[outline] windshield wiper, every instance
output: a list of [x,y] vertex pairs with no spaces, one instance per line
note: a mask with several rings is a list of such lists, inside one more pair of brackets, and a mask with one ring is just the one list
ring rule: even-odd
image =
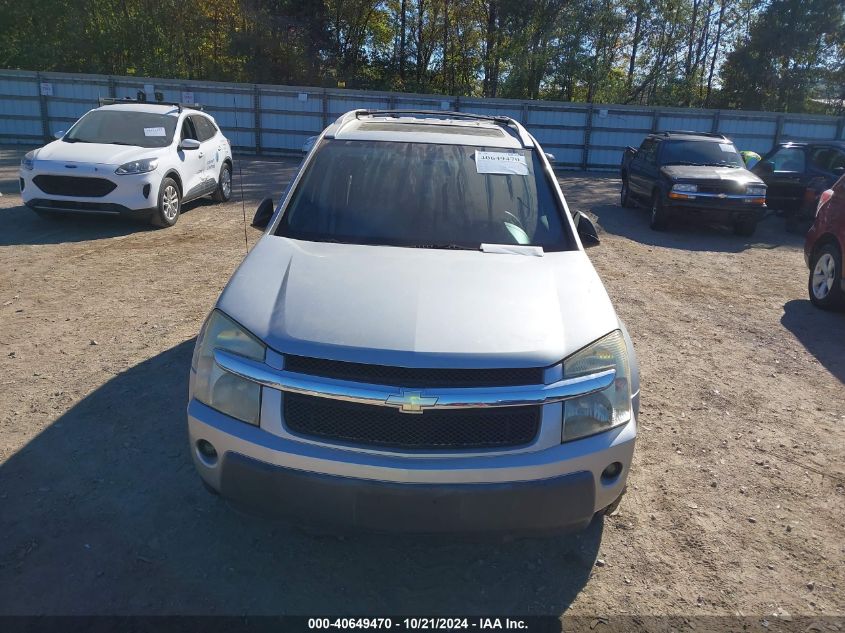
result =
[[105,144],[110,144],[124,146],[129,146],[142,147],[133,143],[124,142],[116,141],[109,141],[107,142],[102,143]]
[[705,166],[705,163],[686,161],[671,161],[663,164],[666,166],[671,166],[675,165],[688,166]]
[[62,141],[69,143],[91,143],[92,141],[85,140],[83,139],[73,138],[63,137]]

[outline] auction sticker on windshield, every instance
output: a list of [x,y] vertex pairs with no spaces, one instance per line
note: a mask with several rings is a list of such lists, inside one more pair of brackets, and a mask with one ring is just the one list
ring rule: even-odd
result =
[[528,168],[525,156],[520,153],[496,152],[475,150],[475,161],[478,174],[492,174],[519,175],[523,176],[528,175]]
[[148,127],[150,128],[144,127],[144,135],[148,137],[162,137],[166,136],[166,132],[164,127]]

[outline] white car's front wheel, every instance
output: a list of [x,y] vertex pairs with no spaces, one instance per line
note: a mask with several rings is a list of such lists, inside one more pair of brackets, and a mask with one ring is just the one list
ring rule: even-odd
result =
[[164,227],[169,227],[174,225],[178,220],[181,209],[181,197],[177,183],[173,179],[168,177],[163,180],[159,192],[159,197],[157,209],[153,214],[152,223],[157,226]]
[[221,168],[218,180],[218,185],[213,195],[213,199],[218,202],[227,202],[231,198],[232,176],[231,166],[227,163],[224,162]]

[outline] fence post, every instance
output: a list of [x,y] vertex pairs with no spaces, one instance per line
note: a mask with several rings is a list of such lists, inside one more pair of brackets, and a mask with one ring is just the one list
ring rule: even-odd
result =
[[455,110],[456,112],[460,112],[461,111],[460,108],[461,107],[460,102],[460,96],[456,96],[455,99],[454,104],[455,102]]
[[324,130],[328,125],[328,96],[325,87],[322,92],[322,126]]
[[712,118],[711,133],[719,133],[720,115],[721,111],[717,109],[714,113]]
[[262,153],[261,138],[261,117],[260,94],[260,90],[258,84],[253,84],[253,104],[254,126],[254,135],[256,154],[261,155]]
[[528,124],[528,114],[529,106],[527,101],[523,101],[521,109],[521,116],[522,120],[521,122],[523,126],[527,128]]
[[845,140],[845,117],[840,117],[838,121],[837,127],[837,131],[836,136],[837,140]]
[[659,110],[655,109],[652,115],[652,119],[651,132],[653,133],[658,131],[660,112]]
[[48,108],[46,98],[42,93],[41,84],[42,77],[40,72],[36,74],[36,90],[38,91],[42,133],[45,142],[50,142],[50,134],[48,112]]
[[116,90],[115,81],[113,76],[109,75],[107,78],[108,88],[108,96],[111,98],[116,98]]
[[589,163],[589,149],[591,137],[593,112],[594,108],[594,104],[590,103],[587,108],[584,133],[584,142],[582,151],[581,168],[582,170],[586,171]]
[[774,141],[773,145],[777,145],[780,141],[783,132],[784,120],[784,115],[779,115],[776,120],[776,128]]

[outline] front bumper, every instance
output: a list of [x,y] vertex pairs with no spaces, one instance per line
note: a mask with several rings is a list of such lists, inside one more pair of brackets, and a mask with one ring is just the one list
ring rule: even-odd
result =
[[45,192],[38,187],[33,179],[39,175],[50,176],[68,176],[67,170],[63,172],[48,168],[37,168],[33,170],[20,170],[19,179],[22,201],[30,208],[48,211],[83,213],[144,215],[156,208],[162,175],[158,170],[142,174],[127,175],[119,176],[107,170],[95,173],[81,172],[77,177],[88,177],[109,180],[117,186],[104,196],[67,195],[58,195]]
[[[333,525],[376,531],[427,532],[545,533],[585,528],[596,512],[613,503],[623,492],[636,440],[636,421],[594,436],[538,450],[473,454],[449,453],[431,455],[387,453],[294,440],[238,421],[192,399],[187,410],[192,457],[202,479],[226,498],[263,514],[292,518],[300,522]],[[219,454],[213,464],[196,449],[200,439],[210,442]],[[610,481],[602,481],[602,471],[615,461],[623,465],[620,473]]]
[[749,203],[740,199],[736,200],[716,198],[705,198],[699,197],[687,200],[676,199],[667,197],[664,202],[668,210],[674,215],[680,217],[687,217],[700,218],[704,220],[723,223],[731,223],[741,221],[758,221],[762,218],[765,211],[765,205]]

